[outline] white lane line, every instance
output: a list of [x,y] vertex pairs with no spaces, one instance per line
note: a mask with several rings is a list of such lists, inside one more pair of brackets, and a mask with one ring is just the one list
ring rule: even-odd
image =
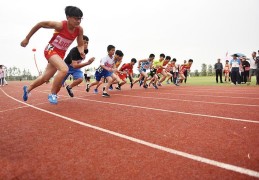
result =
[[[224,89],[219,90],[221,89],[219,89],[215,90],[217,89],[211,90],[207,90],[201,89],[203,90],[198,90],[182,89],[173,89],[173,91],[181,91],[181,92],[183,91],[187,93],[191,93],[196,92],[200,93],[204,92],[208,92],[216,94],[238,94],[242,95],[246,94],[251,95],[258,95],[258,93],[244,92],[245,91],[239,92],[227,91]],[[218,91],[222,91],[223,92],[218,92]],[[166,88],[165,90],[167,90]]]
[[238,104],[228,103],[214,102],[204,101],[188,100],[180,99],[164,98],[151,97],[135,96],[131,95],[115,94],[111,94],[114,95],[123,96],[130,97],[143,98],[152,99],[157,100],[155,99],[162,100],[175,101],[179,102],[180,101],[188,102],[201,103],[213,104],[226,105],[241,106],[255,107],[259,107],[259,105],[243,104]]
[[213,160],[199,156],[191,154],[181,151],[169,148],[152,143],[139,139],[129,136],[122,134],[106,129],[86,123],[79,121],[75,119],[64,116],[47,110],[43,109],[37,107],[23,102],[9,95],[4,91],[0,89],[6,96],[18,102],[35,109],[52,115],[66,120],[77,124],[103,132],[124,139],[128,140],[132,142],[140,144],[159,150],[183,157],[196,161],[214,166],[246,175],[259,178],[259,172],[252,170],[233,165]]
[[[194,96],[209,97],[213,97],[211,98],[216,97],[222,97],[230,99],[234,98],[232,99],[246,99],[250,98],[254,100],[255,99],[259,99],[259,98],[251,97],[240,97],[226,96],[221,96],[207,95],[202,95],[188,94],[184,94],[174,93],[174,91],[170,92],[172,93],[167,93],[159,92],[159,94],[168,94],[175,95],[173,94],[187,96],[191,96],[196,97]],[[157,92],[143,92],[146,93],[156,93],[157,95]]]
[[[117,103],[102,101],[94,100],[90,99],[86,99],[77,97],[72,97],[75,99],[80,99],[80,100],[93,102],[107,104],[122,106],[124,106],[134,108],[144,109],[156,111],[159,111],[173,113],[189,115],[194,116],[199,116],[203,117],[214,118],[226,120],[237,121],[251,123],[259,124],[259,121],[243,119],[235,118],[220,116],[208,115],[204,114],[192,113],[177,111],[161,109],[148,107],[134,105],[130,105],[126,104]],[[44,93],[43,91],[42,93]]]

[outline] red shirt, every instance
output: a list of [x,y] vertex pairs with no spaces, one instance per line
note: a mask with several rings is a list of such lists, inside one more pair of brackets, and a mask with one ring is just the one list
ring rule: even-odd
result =
[[120,67],[120,71],[125,71],[129,74],[133,74],[133,65],[130,64],[132,63],[126,63],[128,64],[123,64],[121,68]]
[[[50,45],[54,47],[54,48],[50,49],[58,53],[62,58],[63,59],[68,48],[79,34],[79,27],[76,27],[73,33],[70,33],[68,30],[68,28],[67,21],[62,21],[63,28],[59,31],[57,31],[55,30],[53,35],[50,41],[49,42]],[[48,46],[47,47],[48,49]]]

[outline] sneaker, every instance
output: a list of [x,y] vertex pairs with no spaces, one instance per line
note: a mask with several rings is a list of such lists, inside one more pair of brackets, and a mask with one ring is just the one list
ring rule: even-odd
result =
[[165,83],[170,84],[170,82],[168,81]]
[[113,86],[111,85],[110,84],[109,90],[113,90]]
[[28,87],[26,86],[24,86],[23,89],[23,100],[26,101],[28,100],[28,89],[27,91]]
[[102,96],[103,97],[109,97],[111,96],[107,93],[103,93]]
[[179,84],[175,83],[176,86],[179,86]]
[[141,87],[143,83],[143,81],[141,79],[139,82],[139,86]]
[[68,86],[66,86],[66,89],[70,97],[74,97],[74,95],[72,91],[72,90],[73,89]]
[[98,89],[94,89],[94,94],[98,94]]
[[157,85],[159,86],[163,86],[162,85],[159,81]]
[[122,89],[118,86],[119,87],[115,87],[115,89],[120,90]]
[[58,103],[57,100],[57,95],[55,94],[49,94],[48,97],[49,102],[52,104],[57,104]]
[[146,84],[143,86],[146,90],[148,87],[148,85]]
[[152,83],[152,84],[155,89],[159,89],[158,88],[155,83]]
[[89,92],[90,88],[89,89],[89,84],[87,84],[86,91],[87,92]]
[[132,82],[130,85],[131,90],[132,89],[134,84]]

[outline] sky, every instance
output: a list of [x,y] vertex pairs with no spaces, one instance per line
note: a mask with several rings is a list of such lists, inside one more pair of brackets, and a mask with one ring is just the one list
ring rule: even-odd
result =
[[[182,64],[184,60],[193,59],[194,61],[191,71],[200,70],[202,63],[214,65],[219,57],[224,62],[226,54],[243,53],[249,57],[253,51],[259,51],[259,0],[150,0],[108,0],[75,0],[77,1],[66,0],[59,1],[47,0],[41,1],[17,0],[0,1],[0,17],[1,29],[0,27],[1,53],[0,64],[10,67],[15,66],[22,69],[29,69],[33,75],[38,75],[34,60],[34,54],[32,48],[36,49],[35,55],[37,64],[40,70],[44,70],[47,64],[46,60],[43,53],[45,47],[51,39],[54,29],[40,29],[31,38],[29,44],[25,48],[20,46],[20,42],[24,39],[33,26],[41,21],[61,21],[66,19],[64,10],[66,6],[71,5],[79,7],[83,12],[84,15],[81,24],[84,30],[84,34],[89,37],[89,52],[86,57],[86,61],[93,56],[97,59],[88,67],[98,67],[101,58],[107,55],[107,46],[111,44],[124,53],[123,63],[128,63],[132,57],[138,60],[145,59],[152,53],[156,55],[156,60],[162,52],[163,53],[177,59],[177,63]],[[68,50],[77,45],[75,40]]]

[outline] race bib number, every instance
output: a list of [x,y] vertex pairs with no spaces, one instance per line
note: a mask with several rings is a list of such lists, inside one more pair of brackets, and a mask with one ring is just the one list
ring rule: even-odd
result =
[[103,68],[100,66],[96,71],[100,73],[103,71]]

